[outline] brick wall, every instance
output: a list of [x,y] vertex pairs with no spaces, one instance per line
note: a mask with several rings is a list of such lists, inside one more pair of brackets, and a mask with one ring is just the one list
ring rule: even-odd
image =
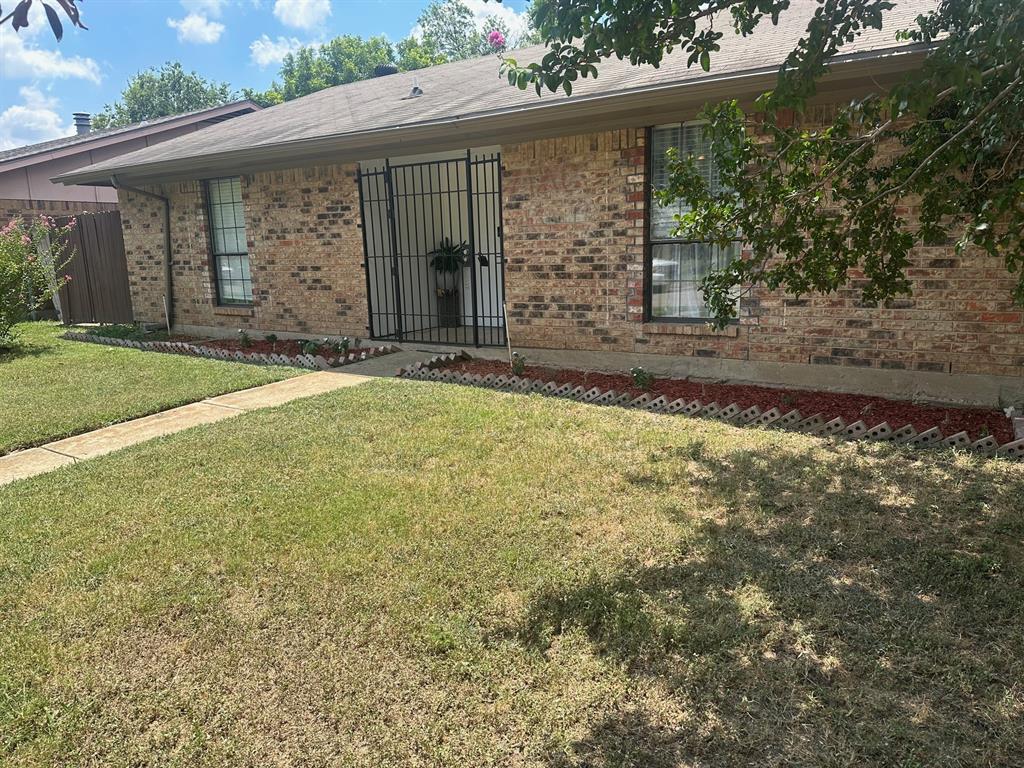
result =
[[1024,376],[1024,312],[1009,300],[1013,279],[999,262],[975,251],[957,256],[952,246],[915,248],[910,271],[914,295],[875,309],[860,306],[856,279],[838,294],[795,299],[760,289],[742,303],[740,323],[718,332],[699,324],[643,323],[642,308],[644,193],[643,130],[634,130],[553,139],[503,146],[507,288],[512,342],[518,346],[653,353],[714,358],[908,370]]
[[54,216],[67,216],[85,212],[97,212],[117,209],[117,205],[113,203],[79,202],[73,201],[38,201],[19,199],[0,199],[0,224],[5,224],[12,218],[29,215],[37,215],[43,213]]
[[[1009,300],[1013,279],[998,262],[978,253],[956,254],[951,246],[917,248],[912,257],[913,296],[873,309],[860,306],[856,283],[834,295],[796,299],[761,290],[743,302],[740,323],[716,332],[700,324],[643,323],[644,172],[644,129],[631,129],[502,146],[507,301],[512,342],[517,346],[654,353],[709,358],[911,370],[1024,376],[1024,313]],[[367,321],[355,166],[327,166],[251,175],[242,179],[254,290],[253,310],[215,308],[201,187],[196,181],[163,187],[171,197],[177,323],[184,324],[324,334],[364,335]],[[159,202],[127,193],[120,196],[135,316],[154,323],[163,320],[162,209]]]
[[[171,198],[173,271],[176,324],[323,334],[361,336],[366,334],[366,294],[355,166],[326,166],[261,173],[242,178],[253,294],[253,308],[217,307],[209,252],[206,210],[200,182],[184,182],[151,189]],[[129,266],[129,280],[137,319],[148,322],[163,321],[163,204],[159,201],[123,190],[119,195]]]

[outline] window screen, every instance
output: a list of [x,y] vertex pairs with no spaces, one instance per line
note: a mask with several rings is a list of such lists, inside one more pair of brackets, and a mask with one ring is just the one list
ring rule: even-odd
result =
[[[650,198],[650,247],[649,251],[651,284],[649,312],[652,319],[700,319],[709,317],[700,288],[703,279],[709,272],[720,269],[739,256],[741,246],[738,241],[725,248],[707,243],[688,241],[672,236],[677,224],[676,217],[690,209],[682,200],[663,207],[651,193]],[[676,148],[680,157],[692,156],[699,171],[713,192],[721,191],[721,183],[710,152],[710,145],[700,122],[654,127],[651,138],[651,192],[667,185],[668,177],[667,151]]]
[[252,290],[243,205],[239,177],[211,180],[207,182],[211,242],[215,264],[218,299],[219,304],[248,304],[252,302]]

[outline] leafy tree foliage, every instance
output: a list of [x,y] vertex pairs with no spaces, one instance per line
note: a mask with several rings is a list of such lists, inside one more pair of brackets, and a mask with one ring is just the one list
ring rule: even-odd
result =
[[130,79],[119,100],[111,105],[106,105],[103,112],[94,118],[93,125],[98,129],[119,127],[138,122],[226,104],[235,97],[227,83],[209,81],[195,72],[185,72],[180,62],[169,62],[158,68],[151,68],[137,74]]
[[489,33],[496,30],[500,32],[506,48],[515,48],[539,42],[539,38],[532,28],[519,35],[513,34],[506,23],[496,15],[488,16],[480,25],[475,21],[473,13],[462,0],[434,0],[421,14],[418,21],[424,42],[431,46],[448,60],[456,61],[494,53],[494,47],[488,39]]
[[[741,232],[753,254],[706,278],[703,294],[719,325],[736,314],[735,295],[759,284],[797,294],[834,291],[856,277],[865,303],[876,304],[911,291],[907,271],[912,247],[955,241],[957,248],[979,247],[1019,276],[1013,299],[1024,305],[1024,4],[1017,0],[941,0],[907,29],[893,32],[893,42],[918,43],[927,54],[921,66],[888,92],[879,89],[839,108],[830,123],[815,125],[803,117],[805,108],[833,59],[867,30],[882,29],[884,15],[898,0],[819,0],[806,32],[780,69],[775,89],[761,95],[751,110],[734,101],[706,106],[704,112],[721,183],[710,189],[689,156],[671,160],[669,183],[658,193],[661,203],[684,201],[691,210],[678,218],[678,235],[725,244]],[[550,49],[540,62],[521,65],[510,57],[503,63],[510,82],[524,88],[570,91],[578,77],[598,77],[600,63],[613,56],[656,66],[679,47],[690,65],[711,70],[725,33],[756,37],[758,27],[793,12],[787,0],[538,0],[534,17]]]
[[326,88],[372,77],[376,67],[395,63],[403,72],[445,62],[444,58],[429,43],[409,38],[394,46],[383,36],[367,38],[345,35],[319,46],[304,47],[284,58],[278,77],[267,91],[261,92],[249,90],[243,91],[246,96],[265,106],[301,97]]
[[[23,28],[30,27],[29,12],[33,4],[33,0],[20,0],[12,11],[5,16],[0,16],[0,26],[9,21],[16,32]],[[58,13],[52,3],[41,2],[50,28],[57,41],[61,40],[63,36],[63,24]],[[77,0],[55,0],[73,26],[83,29],[88,29],[81,21],[79,10],[76,5]]]

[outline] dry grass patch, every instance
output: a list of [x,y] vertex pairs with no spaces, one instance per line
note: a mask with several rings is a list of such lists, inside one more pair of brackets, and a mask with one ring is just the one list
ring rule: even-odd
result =
[[803,436],[433,384],[377,382],[197,429],[0,490],[0,761],[16,765],[350,765],[501,766],[852,765],[945,766],[1013,764],[1024,736],[1024,552],[1024,466],[952,453],[910,453],[882,445],[830,443]]

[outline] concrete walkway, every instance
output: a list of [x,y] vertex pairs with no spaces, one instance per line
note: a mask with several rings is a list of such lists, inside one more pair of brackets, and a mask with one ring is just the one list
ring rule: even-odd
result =
[[[0,486],[16,480],[42,474],[66,465],[99,456],[161,436],[175,433],[194,426],[216,422],[253,410],[280,405],[294,400],[364,383],[374,374],[359,375],[347,372],[324,371],[311,373],[253,388],[226,394],[53,442],[43,446],[16,452],[0,457]],[[364,363],[347,367],[355,369]],[[400,364],[396,362],[393,367],[396,371]]]

